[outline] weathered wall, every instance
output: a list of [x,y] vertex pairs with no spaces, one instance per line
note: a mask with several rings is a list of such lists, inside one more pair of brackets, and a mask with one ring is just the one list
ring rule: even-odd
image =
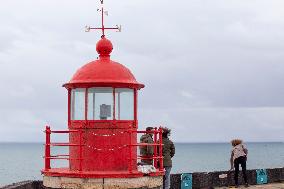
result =
[[[219,171],[217,172],[212,172],[204,173],[206,172],[194,173],[192,174],[193,184],[193,188],[196,189],[205,189],[222,186],[230,186],[234,185],[234,173],[232,170],[231,172],[227,171]],[[268,183],[279,182],[284,181],[284,168],[277,168],[273,169],[266,169],[267,171],[268,179]],[[174,189],[180,189],[181,179],[180,181],[181,175],[182,174],[172,174],[171,177],[171,188]],[[254,185],[257,183],[256,178],[256,170],[249,170],[247,171],[248,181],[250,185]],[[239,179],[239,184],[244,184],[241,171],[240,170]],[[222,179],[218,177],[222,174],[227,174],[227,178],[224,178]]]
[[[223,171],[219,171],[217,172],[209,172],[207,173],[203,172],[197,173],[193,173],[193,189],[208,189],[221,186],[229,186],[234,185],[234,172]],[[26,182],[21,182],[11,185],[0,188],[2,189],[41,189],[45,188],[42,185],[42,181],[24,181]],[[284,168],[276,168],[274,169],[267,169],[268,181],[268,183],[279,182],[284,181]],[[171,177],[171,189],[180,189],[181,179],[180,181],[181,175],[182,174],[172,174]],[[248,181],[250,185],[255,185],[256,183],[256,170],[249,170],[247,171]],[[239,182],[240,184],[244,184],[242,177],[242,173],[240,171],[239,178]],[[218,176],[222,174],[227,174],[227,178],[222,179]],[[145,188],[141,188],[139,189],[143,189]]]
[[43,188],[42,181],[24,181],[22,182],[14,183],[10,185],[2,187],[1,189],[41,189]]

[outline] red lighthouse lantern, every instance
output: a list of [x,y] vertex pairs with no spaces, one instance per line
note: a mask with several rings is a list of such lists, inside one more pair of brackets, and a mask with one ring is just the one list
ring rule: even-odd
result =
[[[164,172],[163,168],[161,130],[156,128],[153,132],[154,140],[154,144],[141,144],[137,143],[137,133],[146,133],[146,131],[138,131],[137,108],[137,93],[144,85],[137,82],[130,70],[121,64],[110,59],[110,55],[113,49],[111,41],[106,38],[104,34],[105,29],[116,29],[114,28],[105,28],[103,24],[101,28],[87,28],[90,29],[101,29],[103,32],[101,39],[97,42],[96,49],[99,55],[99,58],[83,66],[75,73],[70,81],[63,85],[68,91],[68,130],[64,131],[53,131],[47,125],[46,132],[45,169],[41,171],[44,175],[44,186],[51,188],[112,188],[116,186],[119,188],[159,188],[162,184],[162,176]],[[143,158],[155,160],[153,164],[155,171],[146,175],[142,172],[138,171],[137,166],[138,160]],[[69,141],[66,143],[52,143],[49,136],[53,133],[65,133],[69,135]],[[155,154],[151,157],[141,157],[137,152],[137,146],[153,146]],[[69,167],[63,168],[52,168],[50,162],[52,159],[64,159],[69,160]],[[69,154],[55,155],[51,153],[51,146],[69,146]],[[102,11],[102,24],[103,22],[103,8]]]
[[[63,85],[69,90],[69,115],[68,117],[69,129],[73,130],[80,129],[85,130],[82,133],[84,148],[81,153],[83,157],[88,157],[83,159],[82,164],[76,159],[80,159],[80,148],[75,146],[70,148],[70,162],[71,170],[96,171],[102,171],[106,174],[109,171],[117,171],[121,175],[124,171],[128,171],[129,164],[128,157],[136,157],[137,153],[134,148],[130,152],[126,146],[130,140],[134,145],[137,140],[136,135],[130,135],[128,131],[130,129],[137,130],[137,90],[141,89],[144,85],[137,82],[131,71],[121,64],[110,60],[110,54],[113,48],[112,43],[103,36],[97,44],[96,48],[99,55],[99,59],[89,63],[84,66],[77,71],[69,83]],[[70,142],[80,144],[80,132],[74,132],[70,134]],[[132,166],[137,165],[133,161]]]

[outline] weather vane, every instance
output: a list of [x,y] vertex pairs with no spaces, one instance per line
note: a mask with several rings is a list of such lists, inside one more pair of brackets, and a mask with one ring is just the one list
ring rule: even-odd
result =
[[92,30],[101,30],[102,32],[102,37],[106,36],[105,35],[105,30],[117,30],[117,32],[121,32],[121,25],[116,25],[116,27],[105,27],[104,24],[104,15],[108,16],[108,11],[104,11],[103,4],[103,0],[100,0],[102,7],[101,9],[97,9],[98,12],[101,12],[101,25],[102,23],[101,27],[94,27],[86,26],[85,29],[86,32],[90,32]]

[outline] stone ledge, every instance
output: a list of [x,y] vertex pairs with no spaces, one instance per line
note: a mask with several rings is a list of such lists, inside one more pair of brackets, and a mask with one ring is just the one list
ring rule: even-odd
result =
[[12,185],[8,185],[6,186],[0,187],[0,189],[41,189],[43,188],[42,181],[33,181],[27,180],[29,181],[23,181],[11,184]]
[[[53,188],[43,186],[43,182],[41,181],[21,181],[23,182],[13,183],[13,184],[2,187],[0,187],[0,189],[55,189]],[[161,187],[155,187],[151,188],[147,187],[142,187],[138,188],[128,188],[131,189],[161,189]],[[68,185],[72,188],[75,186],[73,185]],[[93,188],[88,186],[85,188]],[[105,186],[104,189],[106,189]],[[84,189],[83,187],[82,189]]]
[[[193,189],[206,189],[219,187],[223,188],[234,185],[233,172],[223,171],[219,171],[215,172],[207,172],[193,173]],[[6,186],[5,186],[0,189],[49,189],[43,186],[42,181],[24,181],[22,182],[16,183]],[[266,169],[268,177],[268,183],[275,183],[284,182],[284,168],[276,168],[274,169]],[[256,184],[256,170],[248,170],[248,176],[249,184],[253,187],[257,188],[261,187],[266,188],[273,188],[268,185],[252,186]],[[180,178],[181,174],[171,174],[171,189],[180,189],[180,185],[181,183]],[[135,189],[149,189],[152,187],[154,187],[150,189],[159,189],[161,187],[156,187],[153,185],[148,185],[148,186],[137,188]],[[239,180],[241,186],[243,183],[242,174],[240,171]],[[227,174],[227,177],[222,179],[218,176],[222,174]],[[87,184],[85,189],[91,188]],[[273,186],[278,186],[277,184],[273,184]],[[281,187],[284,188],[282,183]],[[90,182],[89,180],[85,182]],[[162,177],[159,178],[162,179]]]
[[[233,186],[234,184],[234,172],[232,171],[218,171],[214,172],[198,172],[192,173],[193,181],[193,189],[207,189],[217,187],[224,187]],[[284,168],[276,168],[272,169],[267,169],[268,183],[275,183],[284,181]],[[171,188],[174,189],[180,189],[181,182],[180,177],[181,179],[181,174],[172,174],[171,177]],[[255,185],[257,184],[256,177],[256,170],[254,169],[252,170],[247,170],[248,181],[250,185]],[[239,184],[243,186],[244,182],[242,176],[242,172],[240,170],[239,177]],[[220,177],[218,176],[223,174],[227,174],[227,178],[218,178]]]
[[43,181],[43,185],[48,188],[55,188],[76,189],[141,189],[152,189],[159,188],[162,186],[163,180],[162,176],[153,177],[147,176],[135,178],[96,178],[78,178],[58,177],[54,177],[44,176]]

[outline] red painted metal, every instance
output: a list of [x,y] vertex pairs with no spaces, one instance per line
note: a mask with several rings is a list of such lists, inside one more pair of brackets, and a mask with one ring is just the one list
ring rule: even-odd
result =
[[161,126],[159,129],[159,144],[160,142],[159,148],[160,160],[159,158],[160,165],[160,169],[158,170],[163,171],[164,170],[163,166],[163,162],[162,149],[163,144],[162,143],[162,136],[163,130]]
[[[135,144],[130,143],[129,146],[130,149],[134,147],[135,147],[135,150],[137,150],[136,146],[153,146],[154,148],[154,155],[149,157],[139,156],[132,158],[131,155],[129,159],[130,167],[133,160],[142,159],[153,159],[154,161],[154,166],[158,171],[157,170],[156,174],[152,174],[152,176],[155,176],[164,174],[163,160],[162,149],[163,144],[162,143],[162,133],[163,131],[161,127],[160,127],[158,131],[156,127],[154,131],[140,131],[132,129],[128,131],[131,133],[150,133],[154,134],[154,143],[151,144],[147,143],[133,143]],[[159,154],[155,153],[155,150],[157,153],[157,146],[159,146]],[[160,164],[159,168],[157,164],[157,159],[159,159]],[[159,144],[157,141],[157,135],[159,135]],[[156,134],[156,139],[155,137]],[[156,151],[155,149],[156,147]],[[130,169],[129,171],[131,171]]]
[[[157,158],[156,160],[157,154],[157,146],[154,146],[154,158],[155,156],[154,161],[154,167],[157,167]],[[153,133],[154,137],[154,142],[156,145],[157,141],[157,129],[155,126],[154,131],[154,135]]]
[[46,157],[50,157],[51,156],[50,149],[50,133],[51,135],[50,127],[48,126],[46,126],[46,131],[45,129],[46,137],[46,141],[45,150],[45,171],[47,171],[51,168],[50,163],[50,159],[47,159]]
[[[133,148],[131,152],[125,153],[127,149],[122,147],[130,142],[125,131],[131,128],[137,128],[137,90],[145,86],[137,82],[134,76],[127,68],[120,64],[112,61],[109,54],[111,53],[113,47],[111,42],[103,36],[102,38],[97,44],[96,49],[100,55],[100,59],[92,62],[84,66],[78,70],[69,83],[63,85],[69,90],[75,88],[86,88],[86,92],[90,87],[113,87],[113,120],[87,120],[87,108],[88,100],[87,92],[85,94],[85,120],[71,120],[71,115],[68,117],[69,129],[75,129],[84,130],[83,137],[85,139],[86,147],[80,152],[78,148],[70,148],[70,155],[72,159],[76,159],[81,152],[84,157],[84,163],[80,166],[78,161],[70,161],[70,170],[78,170],[81,166],[83,171],[124,171],[129,169],[128,162],[129,155],[137,158],[137,152]],[[116,103],[115,96],[115,88],[123,88],[134,88],[134,120],[116,120],[115,115],[115,107]],[[79,138],[78,133],[70,133],[70,143],[79,143]],[[131,135],[131,142],[136,143],[137,139],[137,135]],[[134,162],[130,168],[135,170],[136,168]],[[104,161],[107,159],[112,159],[114,156],[116,160]],[[109,135],[112,137],[101,137],[104,135]],[[70,99],[68,103],[72,103]],[[68,108],[72,108],[70,104]],[[106,149],[104,153],[102,149]],[[116,151],[113,149],[120,149]]]
[[79,162],[79,171],[82,171],[82,162],[83,158],[82,157],[82,130],[80,130],[79,133],[80,142],[79,145],[80,143],[79,150],[79,155],[80,153],[79,157],[80,161]]
[[80,146],[80,144],[70,143],[50,143],[50,146]]
[[85,110],[85,115],[84,116],[85,120],[87,120],[88,106],[87,107],[88,101],[88,88],[86,88],[85,95],[85,108],[84,112]]
[[138,98],[137,95],[138,97],[137,89],[134,89],[134,116],[135,128],[139,127],[138,126],[137,111]]
[[68,107],[67,105],[68,111],[68,125],[70,125],[71,115],[71,89],[68,89],[68,99],[67,103],[68,101]]
[[[86,148],[86,144],[83,144],[83,130],[54,131],[50,130],[50,127],[47,127],[46,130],[47,143],[46,148],[46,153],[44,157],[46,164],[45,168],[42,172],[47,175],[57,176],[61,174],[61,176],[66,176],[66,169],[64,172],[60,173],[57,168],[50,168],[50,160],[69,160],[70,164],[77,162],[79,166],[78,168],[73,170],[69,167],[69,174],[74,174],[73,171],[80,171],[80,175],[75,175],[75,177],[80,177],[87,178],[88,176],[92,176],[89,178],[97,177],[99,173],[103,175],[110,174],[107,176],[112,176],[115,178],[119,177],[116,175],[123,172],[122,177],[133,177],[137,176],[136,163],[137,159],[151,159],[155,160],[159,159],[161,167],[158,168],[157,165],[154,165],[158,171],[152,176],[162,175],[164,172],[163,165],[163,161],[162,163],[163,158],[161,154],[154,155],[151,157],[146,157],[138,156],[135,153],[133,157],[133,150],[137,151],[137,146],[157,146],[162,147],[162,138],[161,138],[162,129],[151,131],[138,131],[135,129],[130,129],[122,133],[128,134],[129,138],[129,144],[124,146],[128,150],[129,154],[129,158],[127,158],[128,166],[127,165],[128,170],[115,170],[111,171],[107,170],[86,170],[84,166],[83,161],[88,159],[82,155],[83,148]],[[69,143],[50,143],[50,134],[52,133],[60,133],[58,134],[67,133],[71,134],[75,133],[79,133],[79,144]],[[156,142],[152,144],[146,143],[132,143],[132,138],[138,133],[151,133],[159,135],[159,143]],[[63,154],[65,155],[50,155],[50,146],[70,146],[70,148],[74,150],[74,149],[79,147],[79,157],[72,157],[71,152],[69,155]],[[104,153],[109,149],[100,149]],[[118,148],[119,152],[121,154],[121,148]],[[128,171],[128,174],[125,174],[125,171]]]
[[69,83],[64,84],[64,87],[68,88],[85,88],[97,86],[98,87],[125,87],[129,88],[140,89],[144,87],[144,85],[137,82],[131,71],[121,64],[110,60],[110,55],[112,48],[112,43],[104,37],[97,43],[97,50],[100,55],[100,58],[87,64],[82,67],[76,72],[72,78]]
[[[111,171],[115,170],[118,171],[122,171],[127,170],[128,166],[128,161],[127,159],[128,155],[126,147],[130,140],[126,131],[131,127],[133,127],[133,121],[127,122],[128,121],[121,122],[109,121],[105,120],[105,121],[100,120],[100,122],[91,122],[87,121],[87,125],[83,125],[87,127],[79,129],[84,131],[82,138],[84,138],[84,146],[82,150],[84,159],[82,171]],[[77,133],[70,133],[70,143],[78,143],[80,138]],[[70,148],[70,155],[72,158],[76,158],[80,152],[78,148]],[[71,160],[70,164],[72,170],[78,170],[79,166],[78,162],[74,161],[73,163]],[[78,122],[74,125],[72,125],[73,121],[71,123],[70,129],[74,129],[73,126],[78,127],[77,130],[82,126],[82,123]],[[132,135],[132,141],[136,143],[137,135]],[[136,153],[133,149],[132,154],[133,156],[137,156],[137,151]]]
[[113,93],[112,91],[113,99],[113,117],[114,121],[116,118],[115,114],[116,116],[116,113],[115,108],[116,110],[115,106],[116,108],[115,104],[116,106],[115,92],[115,88],[113,88]]
[[130,142],[129,147],[129,167],[128,168],[130,173],[132,173],[133,169],[132,171],[132,160],[133,162],[132,153],[132,133],[133,132],[129,131],[129,144]]
[[49,131],[52,133],[68,133],[75,132],[79,132],[79,130],[69,130],[67,131]]
[[136,144],[128,144],[131,146],[160,146],[160,144],[156,144],[152,143],[151,144],[147,143],[138,143]]

